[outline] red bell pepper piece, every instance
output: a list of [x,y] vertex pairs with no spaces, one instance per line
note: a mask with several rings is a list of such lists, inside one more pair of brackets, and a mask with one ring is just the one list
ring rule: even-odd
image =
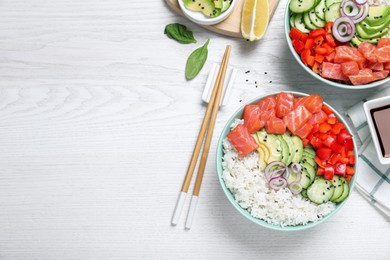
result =
[[331,130],[332,133],[336,135],[339,134],[342,129],[346,129],[345,128],[344,124],[340,122],[336,122],[333,126]]
[[333,113],[332,113],[328,115],[328,123],[332,125],[334,125],[337,121],[336,115]]
[[321,176],[324,175],[324,170],[325,172],[324,168],[318,167],[317,170],[316,174],[317,176]]
[[320,28],[312,30],[311,30],[309,34],[309,38],[313,38],[312,39],[317,37],[321,35],[325,35],[325,33],[326,33],[324,28]]
[[337,137],[337,142],[340,144],[344,144],[346,140],[352,139],[352,135],[350,133],[343,129],[344,130],[341,130]]
[[322,168],[325,168],[326,164],[326,162],[322,160],[321,160],[317,155],[314,159],[318,166]]
[[345,176],[346,174],[346,172],[347,164],[341,163],[337,163],[334,165],[335,173],[336,174],[341,176]]
[[355,169],[351,166],[347,166],[346,169],[346,174],[351,176],[355,174]]
[[331,165],[326,165],[324,172],[324,179],[331,180],[333,179],[334,173],[335,172],[333,166]]
[[332,153],[332,149],[324,147],[322,147],[316,150],[316,154],[321,160],[325,160],[326,161],[331,157]]
[[324,28],[326,32],[326,33],[331,34],[332,33],[332,29],[333,23],[331,20],[330,22],[326,23]]
[[337,153],[333,153],[331,157],[329,158],[328,163],[332,165],[336,164],[339,160],[341,158],[341,154]]
[[319,127],[319,132],[322,133],[326,133],[331,130],[332,126],[331,128],[331,125],[325,122],[325,123],[320,124]]
[[292,45],[297,53],[300,54],[302,53],[305,48],[305,45],[301,40],[297,39],[293,39],[292,41]]
[[294,27],[290,30],[289,35],[291,39],[297,39],[303,41],[303,42],[307,40],[308,36],[308,34],[304,33],[295,27]]

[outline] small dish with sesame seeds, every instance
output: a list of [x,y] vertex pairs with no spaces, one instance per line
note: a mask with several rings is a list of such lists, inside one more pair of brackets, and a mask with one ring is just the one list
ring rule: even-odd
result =
[[179,5],[185,16],[190,20],[198,24],[203,25],[212,25],[217,24],[225,20],[232,12],[234,8],[237,1],[235,0],[178,0]]

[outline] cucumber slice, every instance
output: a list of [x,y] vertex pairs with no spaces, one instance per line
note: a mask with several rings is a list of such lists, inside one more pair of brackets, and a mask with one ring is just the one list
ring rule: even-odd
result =
[[289,160],[289,148],[285,140],[284,140],[282,135],[277,135],[278,139],[278,141],[280,144],[280,145],[282,156],[281,160],[284,164],[289,165],[288,158]]
[[301,32],[308,33],[310,32],[310,29],[307,28],[304,23],[303,18],[303,14],[296,14],[295,17],[295,22],[294,20],[295,26],[295,27],[301,31]]
[[294,145],[294,151],[295,153],[292,159],[292,162],[298,162],[302,160],[303,156],[303,144],[301,138],[300,138],[297,136],[292,136],[291,139]]
[[326,8],[325,15],[325,21],[327,22],[331,21],[333,22],[338,18],[341,16],[340,11],[340,3],[335,3]]
[[349,185],[347,181],[344,181],[343,189],[344,188],[342,195],[339,198],[334,201],[335,203],[339,203],[343,201],[348,197],[349,193],[350,190]]
[[302,189],[301,194],[304,198],[308,198],[307,193],[307,189]]
[[317,3],[317,1],[315,0],[304,0],[306,1],[298,0],[291,0],[289,7],[290,11],[291,11],[295,13],[303,13],[308,11],[315,7],[315,6]]
[[335,188],[334,194],[333,195],[330,199],[330,201],[334,202],[336,200],[343,194],[344,186],[345,179],[342,177],[335,175],[333,178],[332,183]]
[[314,9],[309,12],[309,17],[313,25],[317,27],[317,28],[321,28],[325,26],[325,22],[317,16],[315,11]]
[[325,0],[325,6],[328,7],[329,7],[335,3],[340,3],[343,1],[341,0]]
[[305,12],[303,15],[303,17],[304,23],[307,28],[311,30],[317,29],[317,28],[311,21],[309,16],[309,12]]
[[303,174],[306,173],[309,175],[311,183],[312,182],[313,182],[315,178],[316,174],[316,169],[308,163],[306,162],[302,164],[303,172],[302,170]]
[[320,19],[325,20],[325,12],[326,8],[325,4],[325,0],[321,0],[319,4],[315,7],[315,10],[314,8],[316,14]]
[[293,143],[291,139],[290,135],[293,135],[289,132],[287,132],[283,134],[282,137],[286,144],[287,144],[288,150],[287,156],[288,156],[286,165],[290,165],[295,154],[294,144]]
[[335,188],[332,183],[332,182],[321,177],[316,177],[312,185],[307,189],[307,194],[309,199],[313,202],[317,204],[320,204],[328,202],[331,197],[333,196]]
[[306,156],[305,155],[302,159],[301,163],[302,165],[305,161],[306,162],[312,166],[313,168],[317,169],[317,165],[313,158]]
[[307,189],[310,185],[312,183],[309,173],[306,173],[308,172],[303,170],[302,173],[300,183],[303,189]]
[[290,16],[290,21],[289,19],[290,25],[291,29],[293,27],[295,27],[295,20],[296,14],[294,14]]

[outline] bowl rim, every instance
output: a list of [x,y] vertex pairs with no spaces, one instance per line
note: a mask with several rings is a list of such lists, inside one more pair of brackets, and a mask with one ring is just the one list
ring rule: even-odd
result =
[[[222,163],[223,153],[223,141],[230,130],[230,127],[234,119],[241,117],[245,105],[252,104],[265,97],[275,95],[281,92],[291,93],[295,96],[309,96],[309,94],[293,91],[282,91],[273,93],[260,95],[246,102],[237,109],[228,120],[223,129],[219,138],[217,145],[216,162],[217,160],[217,176],[220,184],[225,195],[233,206],[244,216],[249,220],[259,225],[273,230],[284,231],[296,231],[308,229],[318,225],[326,221],[339,211],[342,206],[349,200],[351,192],[353,191],[358,174],[358,159],[354,165],[355,173],[350,183],[350,189],[348,197],[342,202],[336,205],[335,209],[321,219],[315,222],[310,222],[304,225],[290,226],[281,226],[268,223],[264,220],[254,217],[245,209],[239,205],[230,191],[226,186],[222,177],[223,171]],[[331,108],[338,118],[346,127],[349,132],[353,133],[350,127],[345,120],[334,108],[324,101],[324,104]],[[354,153],[358,155],[357,146],[354,144]],[[353,142],[356,144],[355,136],[353,134]]]
[[312,76],[317,79],[326,84],[331,85],[331,86],[340,88],[356,90],[367,89],[371,88],[378,87],[390,81],[390,74],[387,78],[367,84],[353,86],[355,85],[349,85],[336,82],[323,78],[314,72],[302,63],[300,57],[296,52],[292,46],[292,42],[289,36],[289,30],[291,29],[289,20],[290,14],[289,5],[291,1],[292,0],[288,0],[287,3],[284,16],[284,21],[285,37],[287,41],[287,44],[296,61],[297,61],[302,68]]
[[184,6],[184,0],[178,0],[178,1],[180,8],[185,16],[190,20],[198,24],[203,25],[214,25],[223,21],[230,15],[234,8],[237,1],[238,0],[233,0],[230,6],[223,13],[216,17],[210,18],[212,17],[207,17],[201,13],[189,10]]

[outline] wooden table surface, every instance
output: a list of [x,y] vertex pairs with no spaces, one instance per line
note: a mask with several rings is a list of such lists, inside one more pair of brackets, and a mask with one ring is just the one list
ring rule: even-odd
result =
[[[243,218],[225,198],[216,177],[216,142],[226,120],[244,102],[258,95],[284,90],[291,90],[321,94],[327,101],[341,112],[376,90],[348,91],[327,86],[310,77],[293,59],[285,43],[283,23],[286,0],[280,2],[264,39],[253,43],[218,35],[202,28],[173,13],[164,1],[118,0],[104,1],[82,0],[1,0],[0,8],[0,259],[276,259],[388,259],[390,252],[390,220],[376,210],[356,191],[352,191],[348,203],[327,222],[317,227],[299,232],[277,232],[260,227]],[[232,44],[230,64],[239,71],[227,106],[219,111],[195,219],[191,231],[183,230],[188,200],[178,226],[172,227],[169,222],[189,161],[205,109],[201,101],[201,93],[212,63],[219,62],[226,44]],[[184,79],[184,70],[187,56],[210,37],[208,60],[200,74],[190,82]],[[182,45],[164,36],[164,25],[175,22],[184,24],[193,31],[198,44]]]

